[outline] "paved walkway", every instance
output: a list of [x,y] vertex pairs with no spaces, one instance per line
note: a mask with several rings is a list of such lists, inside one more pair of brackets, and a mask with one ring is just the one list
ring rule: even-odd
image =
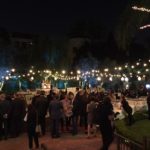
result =
[[[64,134],[61,138],[57,139],[50,139],[52,138],[48,135],[47,135],[43,137],[39,138],[40,144],[42,143],[47,146],[48,150],[98,150],[102,144],[101,137],[100,137],[89,139],[86,138],[86,135],[82,135],[72,136],[69,134]],[[12,139],[8,139],[7,141],[0,141],[0,150],[28,150],[28,145],[27,136],[28,135],[24,134],[20,136],[20,137]],[[116,150],[116,146],[117,145],[113,144],[110,149],[111,150]]]

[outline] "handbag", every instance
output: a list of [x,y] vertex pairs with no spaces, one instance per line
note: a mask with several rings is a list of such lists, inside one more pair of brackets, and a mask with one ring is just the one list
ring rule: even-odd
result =
[[36,125],[36,130],[35,128],[36,133],[41,133],[41,129],[40,125]]
[[27,112],[24,118],[24,122],[27,122]]
[[36,125],[35,132],[40,134],[41,132],[41,126],[39,125],[38,118],[38,113],[36,113]]

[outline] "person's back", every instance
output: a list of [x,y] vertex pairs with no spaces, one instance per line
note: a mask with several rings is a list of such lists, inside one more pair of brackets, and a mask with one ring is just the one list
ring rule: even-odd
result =
[[112,125],[110,123],[109,117],[108,116],[113,114],[113,110],[111,104],[107,104],[103,103],[100,109],[101,109],[100,112],[100,125],[104,125],[108,126]]
[[132,108],[131,108],[126,100],[127,99],[125,99],[121,101],[122,106],[125,112],[128,113],[132,113]]
[[50,113],[50,117],[53,119],[61,118],[61,115],[62,111],[61,111],[63,107],[60,101],[56,99],[55,99],[51,101],[50,104],[49,109]]
[[33,127],[34,129],[36,127],[37,121],[37,113],[33,105],[31,107],[31,104],[28,108],[30,107],[32,109],[28,110],[28,111],[27,115],[28,113],[27,118],[27,128],[29,129]]
[[51,124],[51,134],[52,138],[56,138],[60,137],[59,129],[60,119],[62,116],[62,111],[61,111],[63,108],[62,103],[56,98],[59,98],[55,95],[54,94],[53,100],[50,102],[49,109]]
[[0,101],[0,115],[9,114],[11,109],[11,103],[9,101],[5,100],[4,101]]
[[132,115],[132,108],[131,107],[126,100],[124,96],[122,96],[122,101],[121,102],[123,110],[128,114],[128,121],[127,125],[132,125],[132,124],[134,121],[134,119]]
[[89,113],[93,113],[93,112],[96,107],[96,103],[93,101],[88,104],[87,105],[87,110],[88,108],[87,112]]
[[35,143],[37,150],[39,147],[39,145],[38,136],[36,132],[37,118],[37,113],[35,108],[31,103],[28,107],[27,118],[27,131],[28,135],[29,147],[31,150],[33,147],[33,138]]
[[100,124],[100,128],[102,136],[103,141],[103,145],[102,149],[104,149],[108,150],[109,147],[113,140],[114,133],[113,132],[113,115],[114,115],[113,111],[113,107],[111,103],[111,101],[109,97],[106,97],[104,100],[104,101],[101,107],[100,116],[101,120]]
[[22,104],[20,99],[19,98],[15,98],[12,102],[12,116],[21,116],[22,112]]
[[36,99],[35,108],[37,109],[38,115],[39,116],[45,116],[47,111],[47,101],[46,97],[45,97],[41,95],[42,96],[38,96]]

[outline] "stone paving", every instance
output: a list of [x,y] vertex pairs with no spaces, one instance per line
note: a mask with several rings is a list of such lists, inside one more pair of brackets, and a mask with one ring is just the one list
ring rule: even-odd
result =
[[[46,136],[39,138],[40,144],[45,144],[48,149],[49,150],[98,150],[100,147],[102,143],[101,137],[100,136],[96,138],[88,139],[87,140],[86,135],[82,135],[72,136],[69,134],[64,134],[61,138],[57,139],[51,139],[51,137],[47,134]],[[28,135],[24,134],[17,138],[9,139],[6,141],[0,141],[0,150],[28,150],[28,145],[27,136]],[[110,149],[111,150],[116,150],[116,145],[114,144],[113,143]]]

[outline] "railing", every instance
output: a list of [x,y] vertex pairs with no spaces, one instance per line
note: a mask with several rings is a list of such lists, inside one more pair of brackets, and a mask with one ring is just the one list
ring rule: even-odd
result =
[[124,136],[117,134],[119,133],[115,133],[117,145],[117,150],[150,150],[150,139],[146,138],[143,138],[143,143],[141,144],[135,142],[127,138],[123,137]]

